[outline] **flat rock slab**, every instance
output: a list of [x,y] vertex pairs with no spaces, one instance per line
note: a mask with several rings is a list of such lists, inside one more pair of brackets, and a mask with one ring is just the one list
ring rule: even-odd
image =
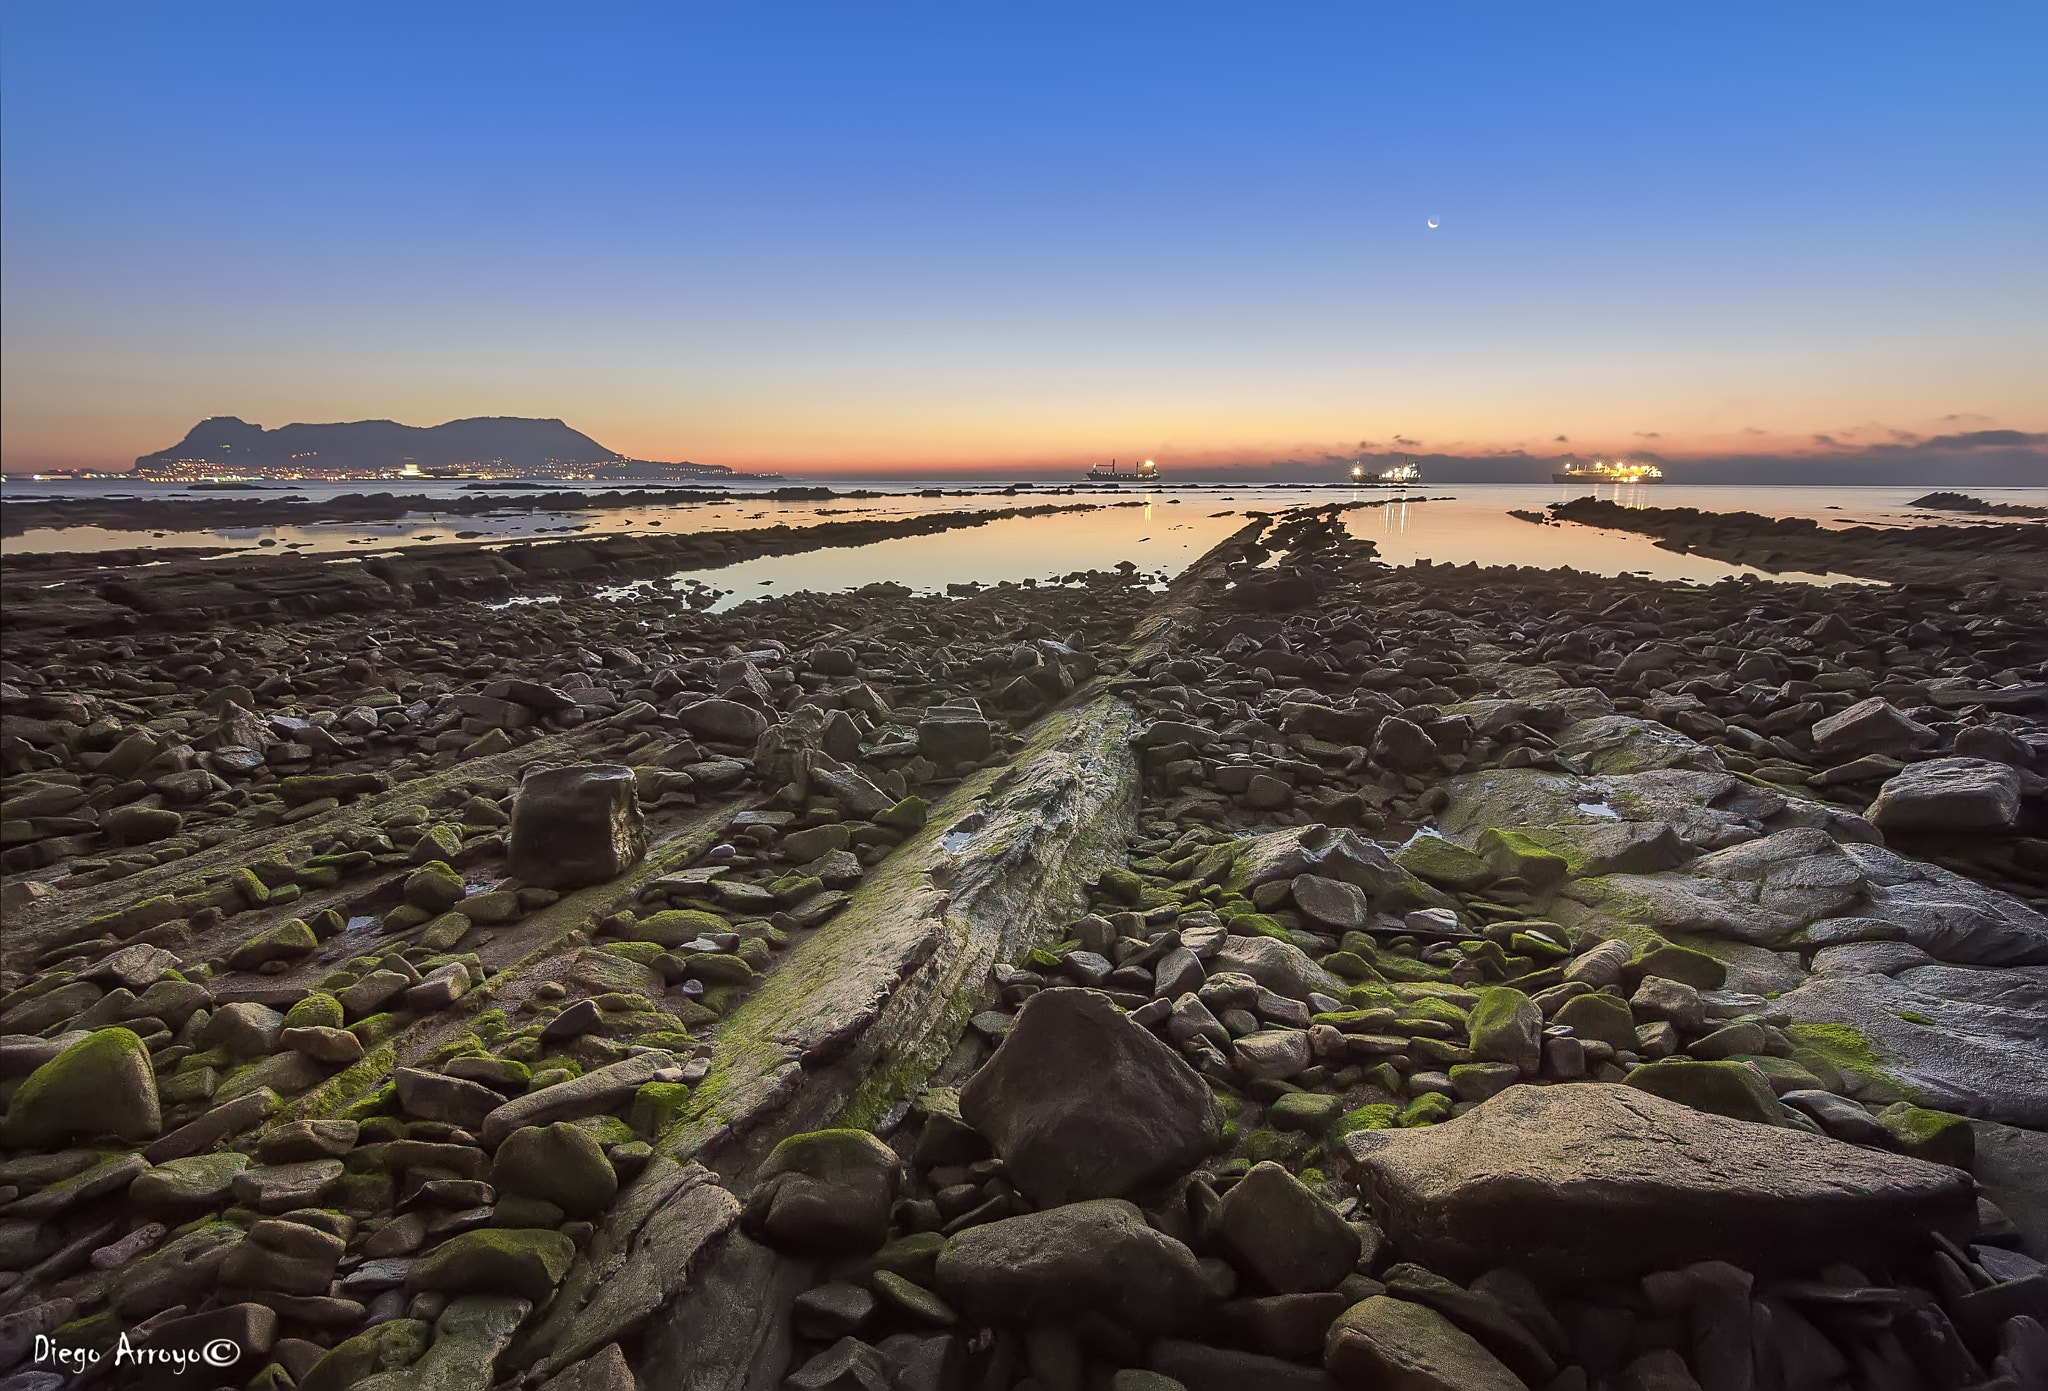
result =
[[1402,1253],[1461,1279],[1502,1264],[1565,1280],[1624,1277],[1713,1258],[1752,1268],[1804,1264],[1816,1250],[1849,1260],[1900,1257],[1920,1247],[1929,1228],[1963,1241],[1975,1230],[1974,1190],[1970,1176],[1959,1170],[1778,1128],[1718,1117],[1622,1085],[1514,1086],[1460,1118],[1420,1129],[1354,1132],[1345,1144],[1374,1190],[1374,1205]]
[[1981,1119],[2038,1129],[2048,1128],[2048,967],[1976,968],[1932,965],[1908,968],[1891,977],[1874,973],[1815,977],[1775,1003],[1797,1022],[1851,1029],[1876,1066],[1844,1071],[1853,1095],[1871,1105],[1904,1100]]

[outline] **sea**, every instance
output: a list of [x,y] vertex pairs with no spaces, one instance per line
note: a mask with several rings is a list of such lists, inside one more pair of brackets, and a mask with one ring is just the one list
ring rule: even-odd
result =
[[[540,489],[432,480],[337,483],[265,483],[259,491],[191,491],[187,485],[9,478],[0,483],[0,504],[64,497],[213,501],[296,498],[311,500],[380,492],[422,498],[419,508],[394,521],[148,531],[90,527],[34,528],[0,539],[0,555],[226,547],[224,554],[295,552],[340,561],[458,540],[495,544],[615,534],[670,534],[972,511],[1092,504],[1086,511],[998,519],[977,527],[748,561],[685,575],[721,591],[718,607],[797,590],[840,592],[883,580],[938,594],[951,585],[1044,582],[1129,561],[1156,584],[1172,577],[1255,514],[1339,503],[1369,504],[1344,514],[1352,535],[1371,540],[1389,563],[1521,565],[1707,584],[1757,569],[1657,548],[1647,536],[1572,525],[1542,526],[1512,515],[1591,493],[1629,507],[1680,507],[1815,519],[1825,527],[1958,524],[1974,519],[1907,504],[1946,485],[1783,487],[1671,484],[1423,484],[1398,492],[1341,485],[1172,484],[1125,486],[991,483],[988,479],[788,479],[721,484],[728,496],[711,501],[702,489],[643,482],[563,484]],[[1963,489],[1989,502],[2048,503],[2048,488]],[[518,502],[487,513],[448,512],[437,504],[481,493]],[[800,501],[768,496],[780,488],[831,487],[832,498]],[[1779,571],[1774,577],[1823,584],[1862,583],[1844,576]],[[589,500],[581,507],[548,508],[554,489],[573,489]],[[641,494],[632,504],[606,505],[605,495]]]

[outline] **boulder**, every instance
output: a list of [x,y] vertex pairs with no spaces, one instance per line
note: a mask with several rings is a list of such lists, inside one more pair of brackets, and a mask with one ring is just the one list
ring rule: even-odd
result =
[[1808,1265],[1815,1250],[1851,1262],[1905,1260],[1923,1248],[1929,1229],[1965,1241],[1976,1223],[1973,1185],[1961,1171],[1783,1128],[1769,1128],[1703,1113],[1633,1087],[1582,1082],[1558,1087],[1515,1086],[1453,1120],[1422,1128],[1354,1131],[1344,1142],[1373,1189],[1375,1209],[1403,1255],[1460,1279],[1505,1263],[1540,1277],[1580,1280],[1623,1277],[1717,1258],[1749,1268]]
[[791,1136],[779,1143],[757,1171],[755,1186],[741,1218],[747,1234],[778,1250],[819,1255],[864,1254],[879,1248],[887,1238],[890,1214],[901,1179],[901,1160],[870,1132],[840,1128]]
[[1938,732],[1903,714],[1882,697],[1872,696],[1814,723],[1810,731],[1817,751],[1832,764],[1875,753],[1901,756],[1912,750],[1939,742]]
[[1206,966],[1211,975],[1232,972],[1247,975],[1270,990],[1296,1000],[1306,1000],[1312,992],[1340,998],[1347,987],[1292,943],[1265,936],[1228,936]]
[[1778,1125],[1781,1114],[1774,1091],[1762,1072],[1747,1062],[1723,1060],[1704,1061],[1668,1057],[1630,1070],[1624,1084],[1685,1105],[1698,1111],[1764,1125]]
[[539,769],[521,782],[513,803],[507,871],[530,886],[556,889],[576,888],[611,881],[645,856],[647,843],[632,769],[619,765],[591,764]]
[[1360,1391],[1528,1391],[1524,1382],[1468,1334],[1440,1314],[1423,1305],[1376,1294],[1349,1308],[1332,1326],[1325,1341],[1324,1366],[1340,1385]]
[[[619,1188],[616,1172],[591,1133],[567,1121],[516,1130],[500,1144],[493,1159],[492,1184],[498,1191],[552,1202],[572,1217],[592,1218],[609,1206]],[[479,1083],[459,1083],[486,1092]]]
[[453,1295],[486,1294],[513,1295],[536,1302],[547,1300],[575,1257],[575,1246],[568,1236],[550,1230],[502,1228],[469,1231],[459,1234],[412,1263],[405,1278],[408,1291],[429,1291]]
[[1045,991],[1027,1001],[995,1054],[961,1090],[961,1117],[988,1139],[1005,1162],[1008,1179],[1040,1205],[1122,1195],[1189,1169],[1220,1143],[1221,1125],[1209,1088],[1173,1050],[1094,991],[1062,988]]
[[1061,1321],[1089,1314],[1102,1316],[1142,1337],[1175,1331],[1191,1324],[1213,1297],[1199,1262],[1188,1246],[1148,1226],[1136,1205],[1114,1198],[1068,1204],[968,1228],[949,1240],[938,1257],[935,1277],[939,1292],[966,1317],[977,1322],[1021,1326]]
[[1378,724],[1371,747],[1373,759],[1383,767],[1404,773],[1420,773],[1433,767],[1441,755],[1438,746],[1427,732],[1412,721],[1401,717],[1387,717]]
[[772,723],[763,712],[751,706],[734,701],[712,698],[686,704],[676,711],[677,723],[688,733],[707,739],[726,743],[753,745]]
[[6,1117],[5,1134],[9,1147],[29,1149],[55,1148],[68,1139],[111,1134],[130,1141],[155,1137],[162,1127],[161,1111],[151,1059],[140,1038],[129,1029],[116,1027],[97,1030],[34,1070],[14,1094]]
[[1223,1195],[1208,1225],[1207,1236],[1258,1289],[1277,1295],[1331,1290],[1354,1269],[1360,1249],[1358,1236],[1339,1215],[1282,1166],[1269,1160],[1256,1165]]
[[1359,930],[1365,926],[1370,916],[1366,895],[1361,889],[1350,883],[1317,875],[1304,874],[1296,877],[1291,885],[1295,906],[1311,920],[1337,932]]
[[1910,765],[1884,783],[1868,812],[1870,821],[1887,834],[1969,835],[1975,833],[2009,834],[2017,827],[2022,791],[2020,771],[2006,764],[1983,759],[1945,758]]
[[1540,1008],[1523,992],[1509,987],[1495,987],[1483,991],[1469,1014],[1469,1047],[1476,1061],[1514,1064],[1524,1076],[1535,1076],[1540,1070],[1542,1059],[1542,1033],[1545,1021]]

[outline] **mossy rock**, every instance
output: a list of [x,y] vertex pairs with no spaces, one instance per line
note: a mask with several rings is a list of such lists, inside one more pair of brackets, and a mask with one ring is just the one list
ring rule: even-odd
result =
[[307,1372],[297,1391],[346,1391],[378,1373],[396,1371],[411,1367],[423,1355],[432,1338],[431,1325],[421,1320],[397,1319],[376,1326],[336,1344]]
[[1454,1104],[1451,1097],[1439,1092],[1427,1092],[1417,1097],[1406,1106],[1395,1120],[1398,1128],[1412,1128],[1441,1122],[1450,1118]]
[[928,817],[928,806],[924,798],[913,794],[904,797],[891,807],[875,815],[872,819],[875,823],[908,833],[923,829]]
[[1779,1125],[1782,1119],[1781,1106],[1764,1075],[1748,1063],[1731,1061],[1695,1061],[1687,1059],[1668,1058],[1634,1068],[1626,1075],[1625,1084],[1705,1112],[1760,1124]]
[[371,1049],[395,1036],[405,1028],[408,1021],[406,1016],[393,1012],[386,1012],[366,1017],[347,1027],[348,1031],[355,1034],[362,1042],[366,1050]]
[[154,1070],[143,1042],[130,1028],[103,1028],[76,1042],[30,1074],[13,1093],[4,1130],[9,1148],[54,1149],[70,1138],[111,1134],[130,1141],[152,1138],[161,1131],[162,1117]]
[[1244,1132],[1238,1147],[1240,1154],[1252,1163],[1275,1162],[1291,1169],[1299,1168],[1318,1150],[1318,1141],[1314,1136],[1296,1131],[1285,1131],[1267,1128],[1256,1128]]
[[1618,1051],[1633,1051],[1637,1046],[1636,1028],[1629,1005],[1614,996],[1596,993],[1573,997],[1551,1017],[1552,1025],[1570,1025],[1578,1037],[1607,1043]]
[[650,1140],[658,1137],[671,1125],[687,1103],[692,1090],[687,1084],[678,1082],[649,1082],[642,1085],[635,1094],[628,1119],[631,1129],[637,1134]]
[[292,1005],[284,1016],[284,1028],[322,1027],[339,1028],[343,1026],[345,1015],[341,1003],[330,994],[314,992]]
[[396,1200],[395,1176],[386,1171],[378,1169],[366,1171],[346,1171],[322,1196],[323,1203],[346,1213],[361,1217],[371,1216],[390,1208]]
[[407,1280],[408,1290],[437,1292],[455,1296],[471,1294],[510,1294],[541,1304],[554,1292],[575,1256],[574,1242],[560,1232],[534,1229],[492,1228],[460,1233],[411,1265]]
[[1343,1097],[1304,1091],[1285,1094],[1275,1100],[1268,1109],[1268,1120],[1274,1129],[1316,1136],[1322,1136],[1344,1111]]
[[624,927],[620,935],[627,941],[655,943],[664,948],[672,948],[694,941],[699,937],[731,932],[731,924],[723,917],[699,909],[664,909]]
[[1226,918],[1226,927],[1235,935],[1260,935],[1291,943],[1292,937],[1286,928],[1270,915],[1260,912],[1243,912]]
[[1334,1137],[1339,1138],[1356,1131],[1395,1128],[1403,1108],[1391,1103],[1367,1104],[1341,1115],[1334,1128]]
[[401,891],[406,897],[406,902],[429,916],[446,913],[462,901],[469,888],[460,871],[444,860],[428,860],[426,864],[406,876],[406,885]]
[[1901,1102],[1888,1106],[1876,1113],[1896,1149],[1910,1157],[1968,1170],[1973,1166],[1975,1155],[1975,1133],[1966,1117]]
[[1570,867],[1565,858],[1520,832],[1490,827],[1481,833],[1476,843],[1477,852],[1499,878],[1520,877],[1533,889],[1541,891],[1568,877]]
[[[758,977],[754,967],[734,953],[696,953],[683,958],[685,978],[703,981],[707,987],[741,987],[753,984]],[[707,990],[706,1007],[713,1007],[709,999],[710,990]]]
[[653,967],[655,960],[667,950],[661,943],[648,941],[616,941],[605,944],[603,950],[644,967]]
[[231,970],[252,971],[271,961],[295,962],[319,948],[318,938],[309,925],[300,919],[290,919],[267,930],[251,936],[232,951],[226,959]]
[[1480,855],[1440,836],[1422,835],[1392,857],[1396,865],[1423,881],[1454,891],[1467,892],[1479,889],[1499,876]]
[[1148,887],[1142,878],[1128,869],[1113,867],[1103,871],[1097,882],[1100,891],[1128,905],[1136,905],[1144,896]]
[[1653,976],[1675,980],[1702,990],[1720,990],[1726,982],[1726,965],[1703,951],[1679,944],[1666,942],[1651,948],[1627,965],[1627,978],[1633,986],[1646,977]]
[[522,1127],[506,1137],[495,1152],[491,1182],[501,1192],[519,1194],[552,1202],[574,1217],[593,1217],[608,1207],[618,1190],[617,1176],[596,1138],[574,1123],[560,1122],[551,1125]]
[[1894,1096],[1914,1094],[1894,1079],[1869,1039],[1847,1024],[1794,1022],[1784,1030],[1795,1044],[1793,1056],[1826,1081],[1828,1075],[1816,1062],[1833,1069],[1843,1085],[1828,1088],[1840,1092],[1853,1088],[1859,1096],[1874,1092]]

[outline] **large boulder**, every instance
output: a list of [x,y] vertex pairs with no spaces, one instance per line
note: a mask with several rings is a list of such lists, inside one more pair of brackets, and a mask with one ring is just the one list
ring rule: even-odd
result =
[[67,1048],[31,1073],[11,1098],[4,1133],[9,1148],[55,1148],[68,1139],[111,1134],[126,1140],[143,1140],[157,1135],[161,1128],[161,1109],[149,1053],[133,1030],[115,1027],[98,1030]]
[[1416,1129],[1353,1132],[1344,1143],[1373,1190],[1375,1207],[1402,1254],[1462,1279],[1503,1264],[1568,1280],[1626,1277],[1715,1258],[1752,1268],[1806,1264],[1816,1249],[1848,1261],[1905,1259],[1922,1248],[1929,1229],[1965,1241],[1975,1228],[1975,1200],[1971,1178],[1958,1170],[1814,1136],[1710,1115],[1628,1086],[1585,1083],[1559,1087],[1514,1086],[1453,1121]]
[[1261,935],[1247,936],[1234,934],[1227,937],[1207,966],[1210,975],[1232,972],[1245,975],[1278,994],[1305,1001],[1312,992],[1341,998],[1346,986],[1292,943]]
[[501,1143],[493,1158],[492,1183],[498,1191],[551,1202],[573,1217],[594,1217],[609,1206],[619,1187],[615,1170],[589,1131],[567,1121],[516,1130]]
[[1915,748],[1939,743],[1938,732],[1900,712],[1882,697],[1872,696],[1852,705],[1834,715],[1816,721],[1810,730],[1816,747],[1823,757],[1833,762],[1845,762],[1860,755],[1877,754],[1901,756]]
[[690,734],[719,742],[753,745],[772,723],[763,712],[749,705],[725,699],[711,698],[685,705],[675,712],[679,725]]
[[1221,1125],[1209,1088],[1174,1050],[1136,1023],[1098,992],[1064,988],[1045,991],[1028,1000],[995,1054],[961,1090],[961,1117],[988,1139],[1005,1162],[1008,1179],[1043,1206],[1095,1198],[1120,1197],[1189,1169],[1220,1143]]
[[1210,1239],[1262,1290],[1276,1294],[1294,1294],[1330,1290],[1352,1271],[1360,1252],[1358,1236],[1339,1215],[1282,1166],[1270,1161],[1257,1164],[1221,1198],[1209,1226]]
[[507,866],[509,874],[533,886],[557,889],[577,888],[612,880],[643,858],[647,845],[633,771],[622,765],[587,764],[536,770],[523,780],[514,799]]
[[1062,1321],[1088,1314],[1102,1316],[1142,1337],[1187,1328],[1213,1297],[1198,1260],[1187,1246],[1147,1225],[1138,1207],[1126,1201],[1105,1199],[1071,1204],[968,1228],[947,1241],[936,1262],[936,1283],[941,1294],[972,1321],[1023,1326]]
[[2022,790],[2020,772],[2004,763],[1972,758],[1946,758],[1910,765],[1884,783],[1869,810],[1869,820],[1887,834],[1969,835],[1976,833],[2010,833],[2017,827]]
[[901,1163],[896,1153],[869,1132],[847,1128],[799,1134],[780,1141],[756,1173],[756,1185],[741,1217],[747,1234],[778,1250],[821,1255],[864,1254],[880,1247],[886,1241],[890,1214],[901,1178]]

